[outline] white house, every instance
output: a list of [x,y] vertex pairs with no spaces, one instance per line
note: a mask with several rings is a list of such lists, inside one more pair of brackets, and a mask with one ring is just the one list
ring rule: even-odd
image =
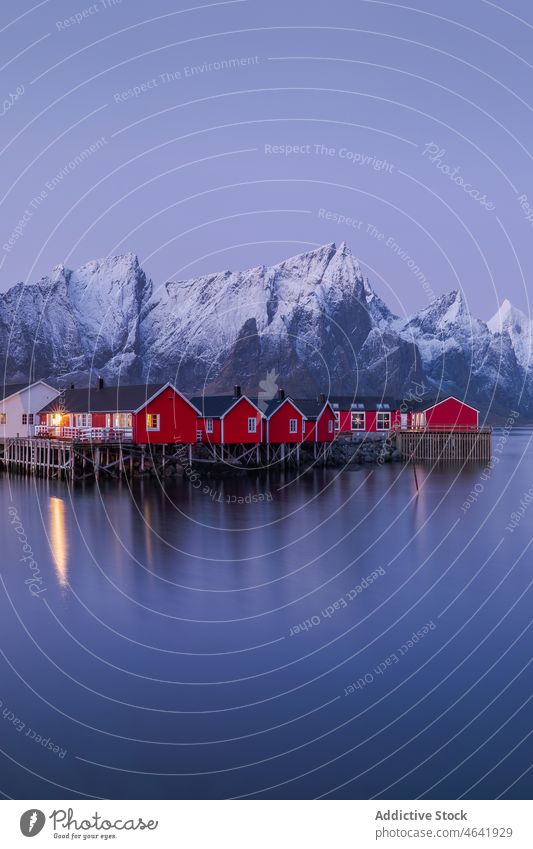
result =
[[59,391],[43,381],[39,380],[31,384],[0,384],[0,437],[26,437],[33,436],[35,432],[34,425],[38,423],[37,414],[43,407],[59,395]]

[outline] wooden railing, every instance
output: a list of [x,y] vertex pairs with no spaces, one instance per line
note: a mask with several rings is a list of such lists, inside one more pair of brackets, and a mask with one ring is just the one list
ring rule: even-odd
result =
[[390,433],[394,434],[398,432],[407,433],[446,433],[455,432],[459,433],[463,432],[488,433],[492,433],[492,427],[488,426],[484,426],[480,427],[472,425],[451,424],[444,426],[439,426],[427,425],[419,427],[402,427],[398,424],[391,429]]
[[132,428],[115,428],[71,427],[48,425],[39,425],[35,427],[35,436],[40,438],[61,439],[78,442],[131,442],[133,438]]

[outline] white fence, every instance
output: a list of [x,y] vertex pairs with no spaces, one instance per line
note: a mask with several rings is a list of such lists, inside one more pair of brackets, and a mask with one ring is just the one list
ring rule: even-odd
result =
[[132,428],[112,428],[72,427],[40,425],[35,427],[35,436],[43,438],[62,439],[79,442],[131,442],[133,437]]

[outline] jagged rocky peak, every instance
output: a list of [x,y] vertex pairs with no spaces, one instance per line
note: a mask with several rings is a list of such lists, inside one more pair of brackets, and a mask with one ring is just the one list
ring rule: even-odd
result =
[[509,337],[518,362],[524,369],[528,369],[533,364],[533,322],[525,313],[513,306],[508,299],[504,299],[498,310],[486,324],[493,335],[507,333]]
[[333,243],[329,243],[312,250],[295,255],[273,266],[273,271],[289,276],[301,278],[311,284],[326,281],[333,284],[348,282],[354,284],[356,280],[362,280],[362,275],[360,267],[346,243],[342,242],[338,247]]
[[101,258],[96,260],[90,261],[79,268],[75,273],[75,277],[79,280],[83,280],[91,283],[104,281],[108,284],[120,285],[132,277],[137,277],[140,273],[144,278],[144,274],[141,269],[137,255],[134,253],[126,253],[126,254]]
[[455,324],[473,321],[463,294],[461,290],[454,290],[435,298],[430,304],[408,319],[405,326],[411,328],[418,327],[424,332],[432,333],[436,330],[445,330]]
[[513,329],[520,333],[524,326],[532,321],[525,313],[513,306],[511,302],[506,298],[502,302],[499,308],[493,316],[488,320],[487,325],[493,333],[500,333],[506,330]]
[[52,268],[50,275],[42,278],[37,285],[44,286],[64,284],[71,294],[76,290],[99,287],[107,291],[125,286],[129,281],[134,280],[144,288],[146,282],[146,278],[135,253],[131,252],[126,254],[106,257],[90,261],[74,271],[61,262]]

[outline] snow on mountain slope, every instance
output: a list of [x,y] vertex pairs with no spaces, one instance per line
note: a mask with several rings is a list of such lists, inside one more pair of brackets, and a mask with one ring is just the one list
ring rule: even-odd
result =
[[30,364],[37,375],[52,377],[62,374],[107,366],[118,352],[135,351],[138,317],[144,303],[151,295],[151,284],[140,267],[136,255],[129,254],[91,262],[74,272],[61,265],[55,266],[51,275],[34,284],[18,284],[0,297],[0,354],[11,379],[22,378],[29,374]]
[[344,242],[337,248],[333,243],[291,258],[269,268],[262,266],[243,272],[225,272],[184,282],[171,282],[155,291],[144,311],[141,321],[141,343],[143,350],[150,351],[151,373],[160,376],[172,369],[188,376],[191,372],[209,384],[228,371],[223,365],[233,358],[234,348],[237,344],[241,383],[251,385],[272,366],[282,373],[303,364],[316,376],[316,384],[345,379],[353,383],[357,367],[357,354],[376,322],[368,305],[376,297],[364,280],[359,266]]
[[488,327],[484,322],[472,316],[462,292],[456,290],[436,298],[425,308],[404,322],[395,321],[394,325],[403,337],[417,345],[421,357],[424,372],[434,386],[447,392],[465,393],[480,403],[493,399],[505,406],[511,397],[519,397],[521,390],[521,381],[515,354],[508,338],[495,339]]
[[30,374],[51,380],[75,376],[78,383],[97,372],[110,382],[171,379],[184,391],[222,391],[239,382],[245,391],[256,393],[266,375],[274,372],[287,391],[301,395],[315,395],[318,391],[382,393],[408,397],[414,383],[425,386],[428,392],[447,391],[487,404],[494,398],[503,411],[518,399],[524,412],[533,415],[533,371],[529,366],[532,324],[506,302],[488,325],[471,316],[463,296],[458,290],[442,296],[406,320],[395,316],[369,285],[346,243],[324,245],[269,267],[261,266],[242,271],[224,271],[184,281],[171,281],[156,287],[147,279],[134,254],[90,262],[74,272],[60,265],[38,283],[18,284],[0,296],[0,355],[8,380],[24,379]]
[[505,299],[496,313],[487,323],[489,330],[494,334],[507,333],[509,337],[518,362],[523,369],[529,370],[533,364],[533,321],[527,317],[524,313],[513,306],[508,299]]

